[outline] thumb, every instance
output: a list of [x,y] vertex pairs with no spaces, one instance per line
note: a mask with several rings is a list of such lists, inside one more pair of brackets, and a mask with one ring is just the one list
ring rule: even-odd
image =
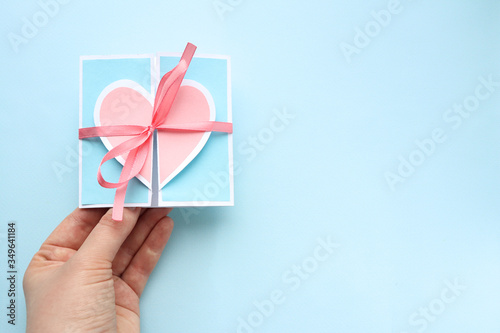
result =
[[139,208],[124,208],[123,215],[123,219],[121,222],[112,220],[112,209],[109,209],[92,231],[82,245],[78,251],[78,254],[84,258],[90,258],[112,262],[116,254],[121,246],[133,229],[140,215],[141,209]]

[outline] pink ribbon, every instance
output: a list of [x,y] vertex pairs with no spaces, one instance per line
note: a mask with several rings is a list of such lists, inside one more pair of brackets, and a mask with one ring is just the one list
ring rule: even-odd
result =
[[[166,125],[165,122],[195,51],[197,47],[192,44],[188,43],[180,60],[176,67],[162,77],[158,87],[154,102],[152,122],[149,126],[130,125],[100,126],[79,129],[79,139],[95,137],[126,136],[135,136],[120,144],[109,151],[103,158],[97,172],[97,178],[100,185],[106,188],[116,188],[112,218],[116,221],[122,221],[124,204],[128,182],[139,174],[145,163],[148,153],[151,149],[154,130],[184,132],[217,132],[232,133],[232,123],[212,121],[203,121],[188,123]],[[107,182],[101,174],[101,166],[111,159],[128,154],[117,183]]]

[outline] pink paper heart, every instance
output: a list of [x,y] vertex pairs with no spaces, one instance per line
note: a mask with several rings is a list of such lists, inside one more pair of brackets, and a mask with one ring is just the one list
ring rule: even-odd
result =
[[[148,127],[151,123],[154,99],[152,95],[136,82],[128,80],[121,80],[113,83],[104,89],[97,100],[94,113],[95,126],[120,125],[143,125]],[[158,162],[160,189],[164,186],[188,165],[202,149],[210,136],[210,132],[178,132],[158,131]],[[213,100],[207,89],[197,82],[185,79],[182,84],[166,120],[166,125],[179,124],[200,121],[215,121],[215,108]],[[145,164],[137,177],[144,184],[151,189],[152,170],[152,151],[150,151]],[[110,150],[131,137],[101,137],[103,144]],[[115,158],[123,165],[127,155]]]

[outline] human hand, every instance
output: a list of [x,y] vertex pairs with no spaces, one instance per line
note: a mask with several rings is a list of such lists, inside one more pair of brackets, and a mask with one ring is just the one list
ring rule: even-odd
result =
[[111,220],[112,209],[76,209],[54,230],[34,256],[25,273],[23,284],[26,299],[27,315],[27,332],[140,332],[139,299],[149,277],[158,260],[171,234],[173,227],[172,218],[165,216],[172,210],[167,208],[149,209],[135,209],[125,208],[122,223]]

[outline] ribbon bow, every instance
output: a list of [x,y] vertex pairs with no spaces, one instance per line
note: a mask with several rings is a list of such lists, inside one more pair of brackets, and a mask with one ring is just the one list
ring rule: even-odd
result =
[[[185,132],[219,132],[232,133],[232,123],[212,121],[201,121],[189,123],[165,125],[167,116],[172,106],[186,72],[196,49],[195,45],[188,43],[178,64],[169,72],[163,76],[158,86],[153,108],[152,124],[148,126],[131,125],[99,126],[79,129],[79,139],[95,137],[126,136],[134,136],[110,150],[103,158],[97,172],[97,178],[100,185],[106,188],[116,188],[112,218],[116,221],[121,221],[123,217],[123,209],[128,182],[139,174],[145,163],[152,144],[154,130]],[[101,174],[101,166],[106,162],[117,157],[126,155],[126,159],[117,183],[107,182]]]

